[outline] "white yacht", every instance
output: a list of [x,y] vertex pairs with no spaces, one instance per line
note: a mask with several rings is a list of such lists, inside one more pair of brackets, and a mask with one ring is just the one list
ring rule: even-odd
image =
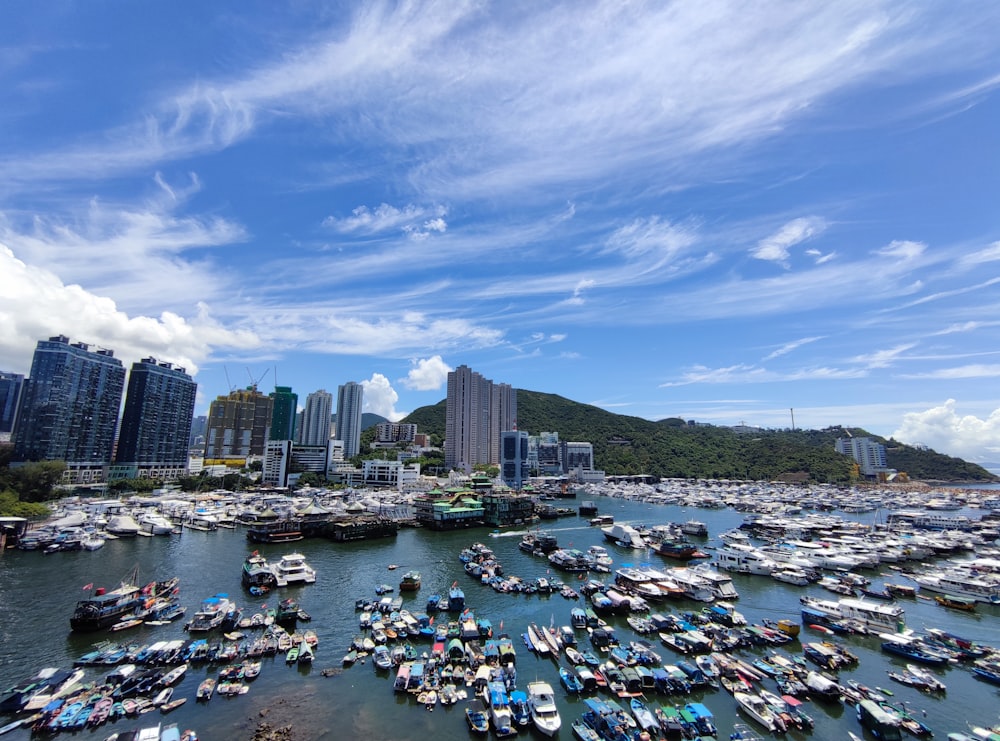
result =
[[762,551],[750,545],[731,542],[716,551],[716,557],[715,562],[718,568],[728,571],[762,575],[770,575],[779,565],[773,560],[765,555]]
[[561,719],[555,702],[553,689],[548,682],[538,680],[527,684],[528,703],[532,719],[537,729],[546,736],[555,736],[561,726]]
[[713,588],[711,583],[691,569],[685,568],[673,568],[669,573],[669,577],[684,590],[685,597],[699,601],[712,602],[715,598]]
[[615,523],[608,527],[600,528],[606,539],[622,547],[638,549],[644,549],[648,546],[638,530],[628,525],[619,523]]
[[142,514],[138,521],[141,531],[154,535],[170,535],[173,531],[173,524],[164,516],[157,512],[149,511]]
[[727,574],[722,573],[718,570],[708,563],[702,563],[691,567],[689,569],[710,583],[714,596],[718,600],[731,600],[739,598],[739,594],[734,585],[731,577]]
[[948,595],[971,598],[977,601],[994,604],[1000,604],[1000,581],[985,574],[976,574],[960,571],[941,571],[913,576],[913,578],[924,590]]
[[889,633],[902,632],[905,628],[905,611],[899,605],[853,598],[844,598],[835,601],[803,596],[799,598],[803,606],[826,615],[832,619],[858,622],[870,630]]
[[282,587],[292,584],[313,584],[316,579],[316,571],[306,563],[304,555],[297,553],[283,555],[279,561],[271,566],[277,586]]

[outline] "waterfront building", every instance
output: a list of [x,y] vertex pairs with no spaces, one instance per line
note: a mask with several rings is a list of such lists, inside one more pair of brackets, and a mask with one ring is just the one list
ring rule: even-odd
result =
[[336,438],[343,442],[343,455],[345,459],[354,458],[360,451],[360,443],[364,386],[355,382],[349,382],[340,386],[338,390]]
[[59,335],[37,343],[29,377],[24,385],[14,430],[14,459],[20,461],[61,460],[66,462],[65,482],[86,483],[103,481],[112,458],[115,434],[125,378],[124,365],[107,349],[92,350],[85,342],[70,343],[67,337]]
[[24,375],[15,373],[0,371],[0,434],[8,434],[12,432],[16,413],[24,381]]
[[269,436],[268,440],[293,440],[295,436],[295,429],[298,397],[290,387],[276,386],[274,391],[269,396],[272,400],[272,415]]
[[533,522],[537,519],[534,514],[534,500],[526,494],[517,494],[494,491],[489,491],[482,494],[483,518],[484,523],[496,527],[526,524]]
[[149,478],[173,480],[187,473],[188,449],[197,385],[183,367],[179,367],[149,357],[132,364],[129,375],[128,386],[117,447],[113,478]]
[[514,430],[502,432],[502,439],[500,469],[502,479],[506,485],[519,491],[530,476],[530,470],[528,466],[528,432]]
[[484,514],[483,504],[471,490],[461,488],[444,490],[434,489],[413,498],[414,519],[423,526],[438,530],[446,530],[482,525]]
[[323,389],[308,394],[302,416],[302,424],[300,430],[299,441],[306,446],[326,446],[330,438],[333,395]]
[[322,445],[314,445],[294,444],[291,449],[291,459],[296,470],[302,472],[313,472],[325,477],[329,469],[332,458],[332,441],[328,440]]
[[249,456],[263,456],[271,425],[273,400],[260,392],[254,384],[244,389],[234,390],[227,395],[218,397],[210,404],[207,427],[205,457],[207,466],[218,463],[241,466]]
[[287,486],[289,469],[292,458],[292,450],[293,444],[291,440],[271,439],[266,444],[261,477],[262,482],[267,485],[279,487]]
[[516,430],[516,390],[508,384],[495,384],[467,366],[463,365],[448,373],[446,411],[445,466],[469,473],[476,464],[499,465],[500,459],[501,431]]
[[563,471],[566,473],[577,471],[588,471],[593,470],[593,447],[591,442],[564,442],[561,444],[562,450],[562,455]]

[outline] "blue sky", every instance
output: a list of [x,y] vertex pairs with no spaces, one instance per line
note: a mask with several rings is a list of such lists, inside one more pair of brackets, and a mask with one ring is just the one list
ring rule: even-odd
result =
[[1000,461],[1000,125],[1000,5],[992,3],[774,2],[445,2],[20,3],[5,8],[0,47],[0,369],[27,373],[36,340],[58,333],[113,349],[126,363],[147,355],[184,364],[199,382],[199,413],[217,395],[255,379],[292,386],[300,395],[353,380],[366,383],[366,409],[394,418],[444,398],[446,371],[464,363],[492,379],[651,419],[677,416],[720,424],[789,425],[854,425],[978,461]]

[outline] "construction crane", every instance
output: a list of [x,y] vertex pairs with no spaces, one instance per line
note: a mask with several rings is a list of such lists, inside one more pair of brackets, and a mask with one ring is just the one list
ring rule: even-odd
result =
[[258,390],[259,384],[264,378],[270,370],[270,368],[267,369],[255,380],[248,366],[246,369],[251,382],[250,388],[254,390]]

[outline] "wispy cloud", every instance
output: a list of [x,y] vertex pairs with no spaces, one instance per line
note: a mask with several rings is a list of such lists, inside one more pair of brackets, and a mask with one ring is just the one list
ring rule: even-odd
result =
[[825,338],[821,336],[812,336],[803,338],[789,342],[776,349],[763,358],[764,362],[768,361],[787,354],[799,348]]
[[776,232],[761,240],[751,252],[752,256],[758,259],[782,263],[786,263],[790,255],[789,249],[818,235],[826,229],[827,225],[826,220],[813,216],[796,219],[785,224]]

